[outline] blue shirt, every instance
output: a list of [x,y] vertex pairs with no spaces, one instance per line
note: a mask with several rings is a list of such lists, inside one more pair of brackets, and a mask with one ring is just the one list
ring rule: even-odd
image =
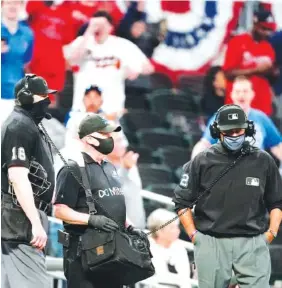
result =
[[[266,114],[259,110],[255,109],[250,109],[248,116],[248,119],[254,121],[256,133],[254,137],[256,141],[253,145],[261,149],[268,149],[278,145],[278,144],[282,142],[282,138],[281,134],[272,121]],[[217,140],[212,138],[210,134],[209,127],[215,119],[215,115],[211,117],[203,135],[203,138],[210,142],[212,144],[216,144]],[[252,143],[252,137],[248,137],[245,139]]]
[[1,91],[1,99],[14,99],[14,87],[17,82],[24,76],[24,65],[30,61],[32,57],[33,50],[33,46],[34,38],[32,30],[27,26],[23,24],[19,23],[18,29],[15,34],[11,34],[5,25],[1,22],[1,43],[4,41],[8,48],[7,52],[3,53],[2,48],[1,51]]

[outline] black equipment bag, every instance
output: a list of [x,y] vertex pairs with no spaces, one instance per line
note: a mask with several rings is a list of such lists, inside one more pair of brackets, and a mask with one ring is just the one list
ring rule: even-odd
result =
[[[155,275],[155,269],[151,261],[152,255],[150,251],[150,246],[149,241],[145,233],[143,238],[127,231],[122,223],[120,224],[118,230],[113,232],[106,232],[101,230],[88,228],[82,236],[81,235],[80,247],[82,266],[85,272],[104,275],[115,275],[120,285],[127,285],[134,284]],[[83,184],[85,186],[86,200],[90,214],[95,214],[96,212],[94,200],[105,214],[105,216],[113,220],[107,211],[103,207],[103,206],[94,199],[91,191],[86,168],[84,167],[79,167],[75,161],[69,160],[69,166],[80,172]]]

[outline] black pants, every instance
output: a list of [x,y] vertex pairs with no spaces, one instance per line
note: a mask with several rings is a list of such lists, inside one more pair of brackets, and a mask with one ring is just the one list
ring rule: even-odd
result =
[[81,261],[81,257],[77,256],[77,252],[76,245],[71,245],[70,248],[64,248],[64,273],[67,280],[67,287],[70,288],[121,288],[124,286],[114,283],[116,282],[111,275],[104,275],[106,276],[101,275],[97,278],[84,272],[82,266]]

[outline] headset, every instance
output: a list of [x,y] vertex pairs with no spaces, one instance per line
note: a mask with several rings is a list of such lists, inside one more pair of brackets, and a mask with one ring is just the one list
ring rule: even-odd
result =
[[[209,126],[210,133],[213,139],[219,139],[220,137],[220,130],[218,126],[218,121],[219,113],[228,107],[232,106],[233,107],[237,107],[242,110],[243,109],[239,106],[234,104],[226,104],[218,109],[216,113],[215,121]],[[248,125],[248,126],[245,130],[245,135],[248,137],[253,137],[255,134],[256,133],[253,121],[248,120],[246,114],[244,114],[245,116],[245,121]]]
[[30,105],[34,103],[33,93],[29,90],[29,80],[38,76],[34,74],[26,74],[24,80],[24,87],[16,94],[17,98],[21,105]]

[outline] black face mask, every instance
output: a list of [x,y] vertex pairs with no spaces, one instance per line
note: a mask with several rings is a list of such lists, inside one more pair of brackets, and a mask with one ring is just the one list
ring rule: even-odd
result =
[[105,139],[97,138],[93,136],[89,136],[95,139],[99,142],[99,146],[96,146],[92,144],[88,144],[91,146],[96,149],[96,150],[102,154],[107,155],[113,151],[114,147],[114,141],[112,137],[107,138]]
[[45,116],[49,105],[51,102],[49,98],[50,97],[45,98],[45,99],[27,106],[22,106],[28,111],[29,111],[33,119],[36,123],[36,124],[40,123]]

